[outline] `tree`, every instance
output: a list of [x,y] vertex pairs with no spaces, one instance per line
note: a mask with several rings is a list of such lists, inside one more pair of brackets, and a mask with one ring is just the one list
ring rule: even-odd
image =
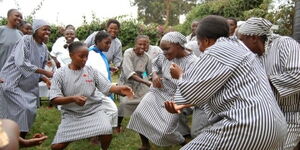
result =
[[152,1],[146,0],[135,0],[132,4],[133,6],[137,6],[138,8],[138,20],[142,21],[146,24],[155,23],[160,24],[171,25],[175,25],[179,23],[179,16],[183,14],[186,14],[190,9],[196,5],[197,1],[198,0],[150,0]]
[[193,8],[188,14],[186,18],[186,20],[183,24],[176,27],[179,31],[185,34],[189,34],[191,31],[190,27],[193,20],[200,19],[208,15],[218,15],[226,17],[234,17],[238,19],[243,19],[244,17],[244,12],[251,9],[259,7],[264,1],[270,1],[268,0],[207,0]]

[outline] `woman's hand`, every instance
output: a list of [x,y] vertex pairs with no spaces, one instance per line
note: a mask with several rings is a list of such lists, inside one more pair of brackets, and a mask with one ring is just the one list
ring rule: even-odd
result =
[[46,83],[47,86],[50,90],[51,85],[51,81],[47,78],[46,77],[42,77],[41,80],[45,83]]
[[171,101],[167,101],[163,104],[165,104],[165,109],[166,107],[167,111],[173,114],[177,113],[181,113],[181,110],[185,108],[187,108],[193,106],[189,104],[183,105],[177,105],[175,102]]
[[82,106],[86,103],[87,99],[87,97],[83,96],[74,96],[73,99],[74,103],[75,103],[80,106]]
[[134,93],[130,87],[126,86],[119,86],[121,89],[120,88],[121,94],[126,96],[130,99],[132,99],[134,97]]
[[113,74],[119,71],[119,68],[117,67],[112,66],[111,65],[110,70]]
[[52,78],[53,76],[53,72],[45,71],[44,75],[49,78]]
[[163,78],[161,78],[155,73],[153,73],[152,79],[153,87],[158,88],[163,88],[162,79]]
[[3,83],[4,82],[1,78],[0,81],[0,83]]
[[149,88],[151,86],[152,82],[148,81],[145,81],[145,83]]
[[39,145],[43,143],[48,137],[46,136],[42,133],[38,133],[34,135],[33,138],[29,139],[24,139],[20,137],[19,140],[21,147],[30,147]]
[[177,79],[178,79],[182,76],[183,72],[181,68],[179,68],[181,67],[176,64],[174,62],[170,67],[170,73],[172,77],[172,78]]

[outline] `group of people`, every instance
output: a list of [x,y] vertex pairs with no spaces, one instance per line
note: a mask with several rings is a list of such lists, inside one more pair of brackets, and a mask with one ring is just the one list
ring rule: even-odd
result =
[[[293,38],[273,34],[271,30],[272,23],[263,18],[250,18],[238,27],[235,19],[212,15],[192,22],[192,33],[186,37],[179,32],[174,31],[166,33],[160,40],[159,47],[150,45],[151,39],[145,35],[137,35],[134,46],[122,52],[122,44],[118,36],[121,25],[116,19],[107,20],[106,30],[93,32],[83,43],[76,38],[75,28],[70,25],[66,27],[63,37],[58,38],[49,53],[45,44],[49,38],[50,32],[50,25],[45,20],[34,20],[32,26],[32,34],[20,31],[27,28],[26,23],[22,23],[22,15],[16,8],[8,11],[8,25],[0,27],[0,120],[0,149],[14,149],[10,146],[31,146],[39,144],[47,138],[44,134],[37,134],[31,139],[25,139],[34,121],[37,107],[39,82],[43,80],[50,89],[49,99],[51,104],[58,105],[62,115],[61,122],[51,145],[52,150],[58,150],[66,148],[70,142],[82,139],[91,138],[94,143],[99,143],[104,150],[109,149],[113,131],[122,132],[122,123],[123,117],[131,117],[127,127],[140,135],[141,143],[140,150],[147,150],[151,149],[150,142],[159,146],[168,146],[180,144],[184,150],[205,149],[293,150],[300,141],[300,45]],[[112,83],[112,74],[121,71],[118,84]],[[119,95],[120,107],[116,106],[113,93]],[[190,129],[187,119],[192,114],[192,125]],[[58,70],[50,70],[51,66]]]

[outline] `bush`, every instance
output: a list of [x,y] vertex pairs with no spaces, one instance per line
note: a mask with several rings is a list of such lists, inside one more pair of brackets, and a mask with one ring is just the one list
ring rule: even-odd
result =
[[123,48],[123,50],[125,50],[134,46],[134,41],[137,35],[141,35],[141,34],[149,36],[152,45],[156,45],[157,44],[160,37],[159,36],[158,31],[155,24],[145,25],[135,20],[129,20],[121,22],[121,29],[120,31],[119,38],[122,42]]
[[198,19],[200,19],[208,15],[220,15],[226,17],[234,17],[238,19],[244,18],[243,15],[244,11],[250,10],[251,9],[256,8],[261,4],[263,3],[263,0],[214,0],[212,1],[208,1],[201,4],[200,4],[192,9],[188,14],[186,20],[182,25],[179,25],[175,28],[177,29],[184,34],[188,35],[191,31],[190,27],[193,20]]

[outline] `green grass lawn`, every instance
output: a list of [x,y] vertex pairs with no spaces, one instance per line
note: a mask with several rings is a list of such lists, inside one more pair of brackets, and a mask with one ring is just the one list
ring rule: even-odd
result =
[[[39,146],[31,148],[22,148],[25,150],[50,150],[50,146],[60,122],[60,112],[54,107],[50,109],[47,107],[49,102],[43,102],[42,106],[38,109],[36,119],[28,137],[31,137],[35,133],[43,133],[49,137],[44,143]],[[122,124],[124,132],[118,134],[114,134],[110,147],[110,150],[137,150],[140,146],[141,142],[138,133],[132,131],[132,130],[125,128],[130,118],[124,118]],[[100,146],[95,145],[91,144],[89,140],[85,140],[75,141],[68,146],[65,150],[99,150]],[[152,144],[151,147],[152,150],[178,150],[181,146],[163,147],[158,147]],[[112,76],[112,81],[116,83],[119,77],[119,74]],[[116,103],[118,106],[118,101]]]
[[[50,146],[52,141],[54,137],[58,126],[60,122],[60,112],[55,108],[48,109],[46,102],[38,110],[35,123],[34,123],[33,127],[30,132],[30,136],[29,134],[28,137],[32,136],[32,134],[37,133],[41,133],[41,132],[45,133],[48,137],[48,138],[42,145],[32,148],[22,148],[25,150],[50,150]],[[125,130],[122,133],[113,135],[113,139],[111,144],[110,147],[111,150],[135,150],[139,148],[140,144],[140,142],[139,135],[135,132],[126,128],[125,128],[129,120],[129,118],[124,118],[123,124],[122,124]],[[76,141],[70,144],[66,149],[69,150],[100,150],[99,146],[91,144],[88,140],[79,140],[81,141]],[[158,147],[152,144],[152,149],[155,150],[176,150],[180,148],[180,146],[166,147]]]

